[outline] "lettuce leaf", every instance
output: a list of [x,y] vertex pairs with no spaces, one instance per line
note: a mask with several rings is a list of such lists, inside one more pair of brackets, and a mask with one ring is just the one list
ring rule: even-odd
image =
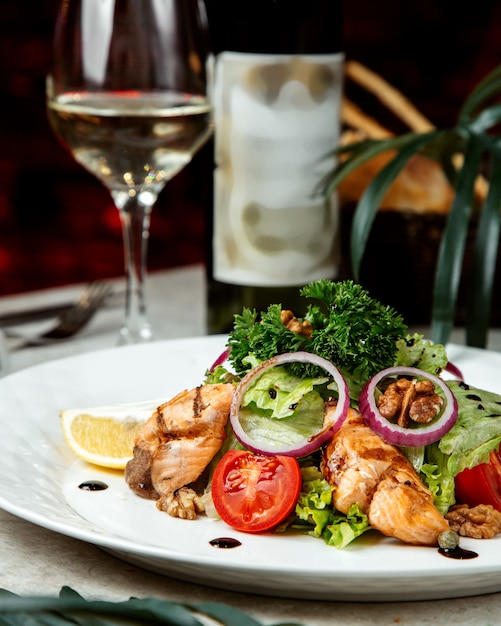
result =
[[455,486],[454,477],[451,473],[448,466],[448,456],[439,450],[438,443],[434,443],[425,447],[425,458],[419,472],[423,481],[433,495],[434,503],[437,509],[444,515],[455,502]]
[[458,381],[446,381],[458,401],[458,418],[451,430],[442,437],[438,445],[439,449],[443,454],[448,455],[447,468],[451,475],[455,476],[465,468],[471,468],[479,464],[488,462],[490,453],[498,447],[501,442],[501,395],[472,387]]
[[[322,385],[328,381],[328,377],[318,378],[301,378],[290,373],[282,366],[277,366],[269,370],[265,371],[247,391],[244,395],[242,404],[243,408],[254,403],[255,409],[263,415],[267,415],[279,419],[291,416],[298,407],[302,400],[312,392],[315,386]],[[321,411],[323,415],[323,400]]]
[[336,510],[332,500],[333,488],[321,475],[317,468],[304,468],[303,473],[303,488],[296,506],[296,513],[297,519],[291,524],[292,528],[303,530],[312,536],[323,539],[327,545],[343,549],[358,537],[371,528],[367,516],[362,512],[357,504],[352,505],[346,515]]
[[415,333],[397,341],[397,352],[395,364],[399,366],[415,367],[436,375],[446,367],[448,360],[445,347],[441,344],[436,344],[424,339],[422,335]]
[[334,390],[330,389],[329,377],[303,378],[297,376],[284,366],[276,366],[264,372],[244,394],[239,414],[239,420],[245,432],[249,434],[256,443],[260,442],[268,447],[280,444],[288,445],[303,442],[323,428],[325,407],[324,402],[327,397],[333,395]]

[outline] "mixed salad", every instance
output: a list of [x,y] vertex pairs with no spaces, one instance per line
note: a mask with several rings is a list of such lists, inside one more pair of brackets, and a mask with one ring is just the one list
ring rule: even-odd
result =
[[[231,407],[226,440],[209,467],[210,480],[204,496],[207,514],[220,517],[232,527],[249,532],[298,529],[323,539],[327,544],[342,548],[371,528],[368,518],[355,503],[345,515],[333,507],[332,488],[320,470],[322,447],[342,425],[351,406],[359,411],[374,432],[403,452],[433,495],[434,504],[443,515],[460,499],[469,504],[491,504],[501,511],[501,466],[497,452],[501,439],[501,395],[470,387],[454,365],[448,362],[445,346],[433,344],[417,333],[412,336],[399,313],[371,297],[360,285],[352,282],[315,281],[300,291],[308,303],[305,317],[298,318],[275,303],[262,312],[246,309],[237,315],[224,352],[206,374],[205,384],[232,382],[236,387]],[[391,384],[400,380],[419,381],[432,386],[433,412],[424,419],[399,421],[396,417],[383,417],[380,398]]]

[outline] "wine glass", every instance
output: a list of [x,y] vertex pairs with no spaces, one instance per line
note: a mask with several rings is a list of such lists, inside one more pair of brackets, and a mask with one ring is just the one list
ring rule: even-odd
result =
[[212,115],[207,93],[207,74],[211,64],[207,19],[203,0],[63,0],[56,20],[52,66],[47,79],[47,107],[49,121],[55,134],[76,160],[101,181],[110,192],[121,218],[127,286],[125,312],[119,343],[133,343],[151,340],[154,335],[147,311],[145,292],[146,263],[151,211],[162,189],[192,158],[212,133]]
[[9,359],[8,350],[2,329],[0,326],[0,378],[7,374],[9,370]]

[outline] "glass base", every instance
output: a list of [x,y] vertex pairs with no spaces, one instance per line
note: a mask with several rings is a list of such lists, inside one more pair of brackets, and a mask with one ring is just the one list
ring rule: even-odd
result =
[[143,324],[140,328],[134,329],[129,328],[125,325],[121,327],[119,334],[118,345],[129,345],[153,341],[155,338],[153,331],[150,324]]

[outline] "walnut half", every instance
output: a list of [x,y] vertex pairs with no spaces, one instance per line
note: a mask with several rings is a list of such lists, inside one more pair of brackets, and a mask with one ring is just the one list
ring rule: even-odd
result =
[[313,333],[313,329],[310,322],[306,320],[301,321],[296,317],[292,311],[288,310],[281,310],[281,322],[290,330],[298,334],[306,337],[310,337]]
[[461,536],[479,539],[489,539],[501,532],[501,512],[496,509],[491,505],[487,505],[481,504],[471,508],[466,504],[457,504],[450,508],[449,512],[444,516],[448,521],[451,528]]
[[397,425],[407,429],[411,420],[417,423],[427,424],[440,412],[443,405],[443,400],[435,391],[433,383],[428,380],[410,380],[402,378],[389,384],[384,393],[378,398],[377,405],[382,416],[388,419],[397,418]]
[[171,516],[183,519],[193,520],[197,517],[197,513],[203,513],[205,509],[201,497],[191,488],[184,486],[172,493],[166,495],[157,500],[156,506],[159,510],[167,513]]

